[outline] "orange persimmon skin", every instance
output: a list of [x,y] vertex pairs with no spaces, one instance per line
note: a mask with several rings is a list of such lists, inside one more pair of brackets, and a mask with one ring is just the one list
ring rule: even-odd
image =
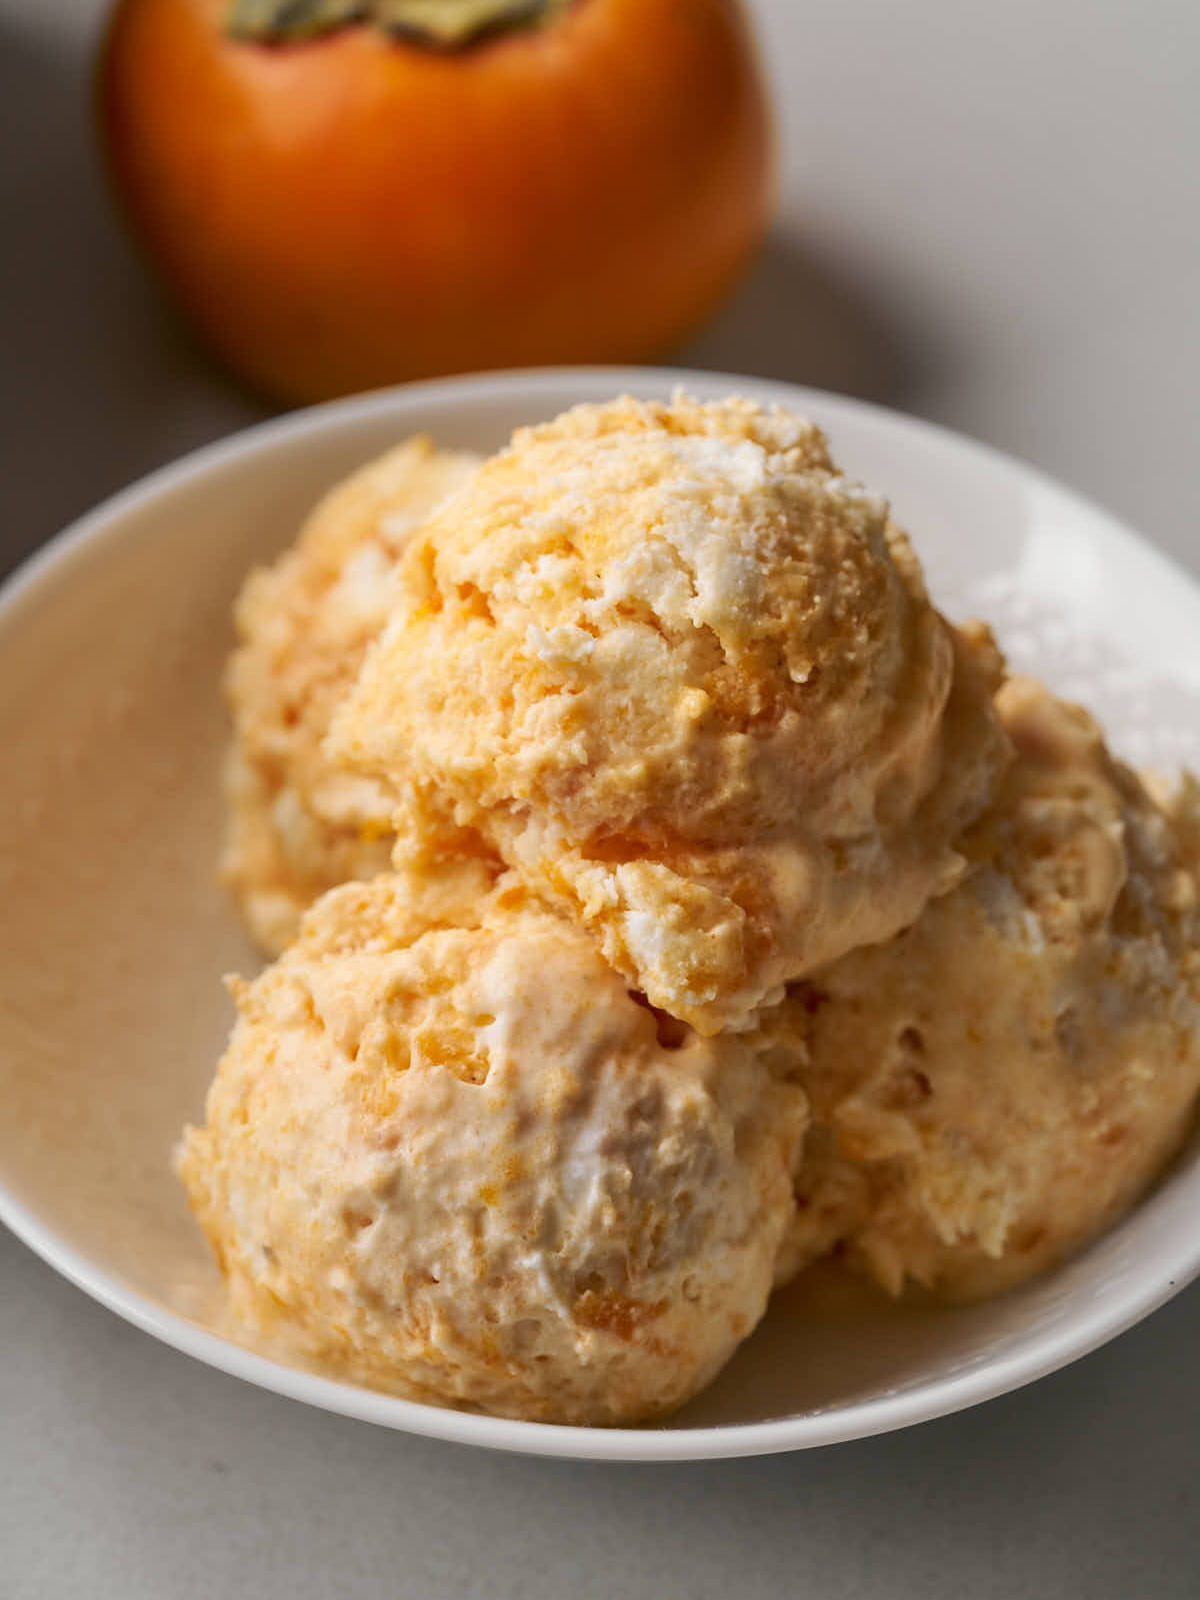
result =
[[763,229],[768,195],[769,137],[763,88],[749,31],[737,0],[579,0],[555,23],[444,55],[357,25],[312,41],[269,45],[235,42],[222,31],[229,0],[119,0],[103,47],[97,83],[108,162],[126,217],[176,300],[230,365],[282,399],[307,401],[436,373],[515,365],[642,360],[666,348],[702,320],[744,265]]

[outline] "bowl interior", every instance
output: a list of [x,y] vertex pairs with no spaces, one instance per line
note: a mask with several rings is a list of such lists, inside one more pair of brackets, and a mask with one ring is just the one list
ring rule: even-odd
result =
[[[423,386],[303,414],[202,453],[109,503],[10,584],[0,605],[0,748],[4,749],[0,918],[0,1208],[30,1242],[119,1309],[185,1347],[197,1327],[225,1339],[218,1278],[169,1166],[182,1124],[196,1117],[233,1013],[219,978],[258,964],[214,875],[223,820],[218,778],[226,727],[219,686],[234,594],[245,571],[289,542],[303,513],[328,484],[408,432],[427,427],[442,443],[494,449],[514,425],[623,389],[667,393],[672,374],[604,372],[535,374]],[[305,1392],[277,1365],[237,1366],[235,1346],[210,1342],[199,1353],[277,1387],[382,1421],[515,1447],[579,1454],[728,1454],[852,1436],[943,1412],[1053,1369],[1144,1314],[1199,1269],[1200,1145],[1195,1140],[1165,1182],[1119,1229],[1054,1275],[994,1302],[957,1310],[895,1305],[824,1270],[786,1293],[712,1388],[662,1428],[608,1436],[459,1418],[324,1382]],[[1200,765],[1200,595],[1184,576],[1093,509],[1013,463],[935,430],[855,403],[776,385],[692,376],[695,391],[784,398],[826,425],[843,466],[890,494],[926,565],[936,597],[958,614],[983,611],[1016,661],[1087,702],[1105,719],[1117,747],[1139,762]]]

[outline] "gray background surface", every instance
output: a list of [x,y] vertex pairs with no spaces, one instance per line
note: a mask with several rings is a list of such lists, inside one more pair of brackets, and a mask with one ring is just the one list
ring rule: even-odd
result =
[[[482,1455],[375,1430],[259,1393],[156,1344],[84,1298],[5,1234],[0,1237],[0,1600],[319,1597],[816,1596],[860,1600],[1070,1596],[1074,1600],[1193,1600],[1200,1591],[1200,1285],[1108,1348],[1019,1394],[903,1434],[805,1455],[690,1467],[587,1467]],[[1164,0],[757,0],[780,121],[780,215],[772,243],[736,302],[679,359],[839,388],[928,416],[1028,457],[1109,506],[1192,567],[1200,570],[1200,313],[1200,5]],[[101,496],[152,466],[262,413],[208,365],[153,299],[112,222],[92,165],[85,88],[99,0],[0,0],[0,563],[7,565]]]

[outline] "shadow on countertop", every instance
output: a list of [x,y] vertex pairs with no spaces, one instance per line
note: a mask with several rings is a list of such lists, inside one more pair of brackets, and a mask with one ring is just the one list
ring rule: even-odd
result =
[[736,293],[715,319],[677,354],[680,364],[798,383],[902,408],[923,380],[914,351],[878,308],[822,264],[813,250],[778,228],[770,237]]
[[0,24],[0,95],[7,135],[0,144],[0,213],[4,218],[5,248],[0,254],[0,495],[0,572],[7,570],[88,506],[159,464],[267,413],[219,373],[160,302],[119,229],[103,181],[91,119],[90,61],[48,47]]

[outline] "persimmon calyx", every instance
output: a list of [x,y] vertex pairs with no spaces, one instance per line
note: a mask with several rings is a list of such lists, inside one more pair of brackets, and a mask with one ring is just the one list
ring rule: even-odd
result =
[[385,32],[443,50],[459,48],[499,32],[544,25],[566,9],[571,0],[232,0],[225,29],[233,38],[264,43],[285,43],[311,38],[357,23],[372,25]]

